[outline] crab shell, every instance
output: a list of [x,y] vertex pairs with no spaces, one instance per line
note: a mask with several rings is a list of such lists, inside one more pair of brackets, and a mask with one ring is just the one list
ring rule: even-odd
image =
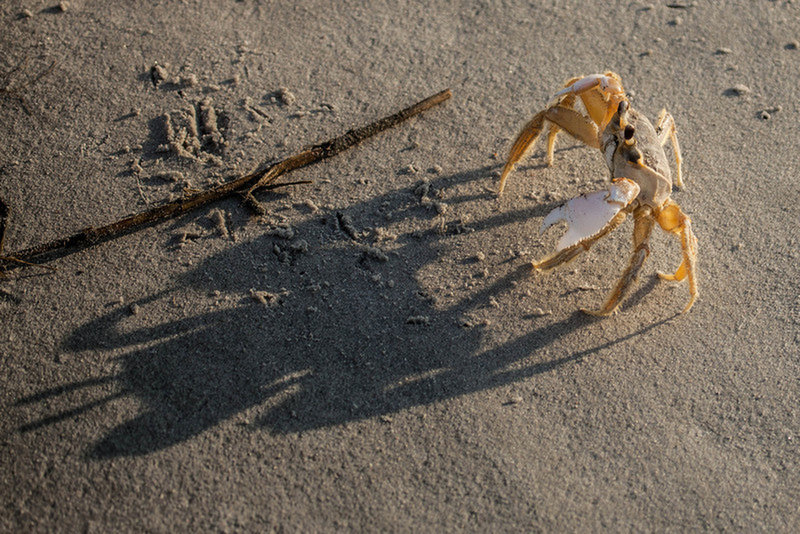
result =
[[[637,183],[640,189],[637,201],[658,209],[669,199],[672,189],[672,181],[670,168],[654,127],[645,116],[629,108],[621,113],[617,112],[601,134],[601,147],[613,179],[626,178]],[[624,130],[632,126],[634,133],[632,139],[625,141]]]

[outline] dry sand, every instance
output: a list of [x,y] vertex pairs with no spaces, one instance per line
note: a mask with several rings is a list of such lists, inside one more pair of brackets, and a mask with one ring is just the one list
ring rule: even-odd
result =
[[[260,195],[269,215],[256,220],[236,198],[55,261],[56,272],[22,269],[0,281],[0,433],[0,531],[365,530],[410,531],[715,530],[789,532],[800,530],[800,291],[799,4],[787,1],[693,2],[476,2],[305,2],[164,0],[157,2],[7,0],[0,5],[0,100],[0,194],[13,211],[5,250],[17,250],[145,209],[331,137],[450,87],[451,101],[340,156],[291,175],[315,183]],[[654,118],[663,106],[675,116],[685,159],[685,189],[672,195],[693,219],[700,246],[700,299],[688,316],[676,315],[687,300],[686,286],[657,282],[654,271],[674,268],[680,257],[678,240],[659,231],[643,275],[616,317],[596,321],[576,309],[599,304],[627,261],[632,226],[627,223],[579,260],[549,275],[531,274],[528,263],[553,249],[558,232],[537,236],[542,216],[566,198],[602,187],[606,174],[600,153],[562,138],[552,168],[543,167],[540,147],[513,175],[501,201],[493,196],[499,169],[517,130],[567,78],[607,69],[620,73],[637,109]]]

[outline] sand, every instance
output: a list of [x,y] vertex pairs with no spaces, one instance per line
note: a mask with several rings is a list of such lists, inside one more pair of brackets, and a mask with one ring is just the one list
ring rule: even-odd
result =
[[[13,211],[4,245],[9,253],[128,215],[222,181],[398,110],[449,86],[452,100],[323,163],[294,172],[288,179],[314,182],[257,194],[267,213],[255,218],[237,197],[59,259],[48,269],[15,270],[0,281],[0,477],[0,531],[638,531],[713,530],[790,532],[800,530],[800,251],[800,139],[797,134],[800,4],[789,2],[577,2],[302,2],[165,0],[161,2],[8,0],[0,8],[0,195]],[[552,167],[544,167],[541,145],[512,175],[501,200],[494,195],[500,168],[518,130],[569,77],[610,69],[620,73],[637,109],[654,119],[663,106],[674,115],[683,152],[685,188],[672,196],[692,218],[699,243],[700,299],[686,316],[687,287],[658,281],[655,272],[674,269],[681,257],[678,240],[658,230],[642,275],[616,316],[599,320],[579,313],[580,306],[598,306],[628,260],[632,224],[627,222],[580,259],[550,274],[532,273],[529,263],[551,252],[560,231],[537,235],[544,214],[570,197],[602,188],[607,172],[599,152],[562,137]]]

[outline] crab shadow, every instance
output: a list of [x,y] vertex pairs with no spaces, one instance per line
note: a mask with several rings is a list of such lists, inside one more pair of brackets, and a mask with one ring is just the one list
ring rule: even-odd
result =
[[[379,416],[517,382],[574,362],[642,332],[635,332],[591,348],[551,357],[546,349],[556,341],[598,320],[576,312],[557,322],[547,321],[505,344],[484,350],[484,329],[479,325],[465,325],[465,318],[528,279],[530,268],[523,264],[514,265],[455,303],[436,306],[430,294],[436,291],[420,281],[422,271],[439,260],[444,246],[468,233],[480,235],[545,214],[553,205],[538,205],[528,209],[499,212],[464,225],[455,220],[439,225],[436,212],[422,204],[413,186],[391,191],[336,213],[311,214],[293,230],[306,244],[295,248],[287,240],[268,235],[230,247],[180,276],[172,289],[148,295],[134,303],[142,312],[132,316],[129,306],[122,306],[76,329],[62,344],[66,351],[115,350],[119,355],[119,373],[51,388],[19,400],[16,405],[43,403],[80,389],[105,387],[116,391],[107,397],[24,425],[18,430],[25,432],[81,415],[119,397],[134,396],[142,405],[139,414],[109,430],[86,452],[89,459],[148,454],[182,442],[246,411],[237,421],[248,428],[280,434],[297,433]],[[397,234],[387,262],[371,253],[364,233],[349,235],[341,221],[348,220],[358,228],[376,227],[388,220],[404,222],[405,233]],[[162,321],[145,319],[170,305],[176,288],[220,297],[223,302]],[[433,190],[484,180],[492,168],[482,168],[430,181]],[[268,294],[250,293],[251,288],[269,288]]]

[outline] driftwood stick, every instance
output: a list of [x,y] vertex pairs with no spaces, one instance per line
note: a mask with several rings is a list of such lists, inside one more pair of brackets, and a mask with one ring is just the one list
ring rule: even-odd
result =
[[[7,256],[3,256],[5,233],[8,224],[9,214],[9,210],[4,201],[0,197],[0,267],[4,262],[12,263],[17,265],[36,266],[35,264],[18,259],[14,257]],[[40,266],[52,270],[56,270],[49,266],[44,265]],[[0,275],[1,277],[3,272],[0,268]]]
[[[389,128],[393,127],[418,114],[450,98],[452,92],[447,89],[398,112],[319,144],[275,163],[264,166],[254,172],[214,187],[128,217],[104,226],[86,228],[75,234],[0,257],[0,267],[7,269],[22,264],[42,264],[103,242],[128,234],[145,226],[176,217],[236,193],[244,192],[246,200],[253,199],[252,194],[260,188],[275,188],[282,184],[274,184],[275,180],[285,173],[301,168],[334,156]],[[0,245],[4,234],[8,213],[7,206],[0,201]]]
[[4,248],[4,243],[5,233],[7,225],[7,221],[9,216],[9,211],[4,201],[0,197],[0,255],[2,255]]

